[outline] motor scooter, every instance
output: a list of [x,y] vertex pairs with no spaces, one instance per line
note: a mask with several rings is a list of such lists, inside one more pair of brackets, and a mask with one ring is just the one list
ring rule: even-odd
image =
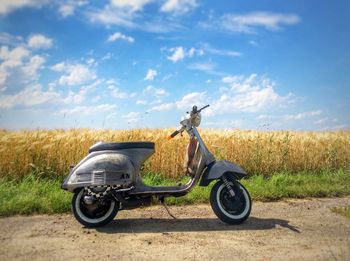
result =
[[217,161],[213,155],[208,149],[202,139],[197,129],[201,122],[201,111],[210,106],[206,105],[199,110],[195,105],[180,122],[180,126],[167,138],[171,139],[185,131],[189,136],[189,143],[187,147],[185,166],[185,174],[191,177],[187,184],[175,186],[148,186],[142,180],[140,174],[143,164],[155,151],[155,144],[151,142],[117,142],[109,143],[99,142],[90,147],[89,154],[76,165],[71,167],[70,173],[63,183],[61,187],[73,193],[72,207],[75,218],[86,227],[95,227],[102,226],[113,220],[118,211],[135,208],[145,205],[150,205],[154,196],[164,203],[164,198],[172,196],[177,197],[183,196],[190,192],[195,185],[208,186],[213,180],[217,183],[211,188],[210,199],[211,207],[219,219],[228,224],[240,224],[249,217],[252,205],[250,196],[247,189],[238,181],[248,174],[236,164],[223,160]]

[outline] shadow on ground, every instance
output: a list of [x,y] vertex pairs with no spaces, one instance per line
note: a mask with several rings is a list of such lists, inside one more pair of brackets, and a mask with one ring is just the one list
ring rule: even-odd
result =
[[230,231],[253,230],[264,230],[273,229],[279,226],[286,228],[294,232],[301,233],[297,227],[290,225],[288,220],[278,219],[250,217],[249,219],[242,224],[236,225],[226,225],[216,218],[183,218],[174,220],[172,219],[137,218],[133,219],[117,219],[105,226],[97,229],[96,230],[103,233],[155,233],[178,232],[197,232],[220,231]]

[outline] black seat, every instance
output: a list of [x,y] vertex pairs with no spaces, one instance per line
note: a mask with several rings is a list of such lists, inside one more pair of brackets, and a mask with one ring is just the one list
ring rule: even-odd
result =
[[155,148],[155,144],[152,142],[116,142],[112,143],[98,142],[89,148],[89,153],[97,151],[109,150],[113,150],[132,149],[153,149]]

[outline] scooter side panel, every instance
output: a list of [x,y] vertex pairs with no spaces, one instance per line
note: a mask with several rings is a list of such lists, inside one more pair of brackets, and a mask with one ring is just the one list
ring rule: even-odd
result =
[[216,161],[211,164],[205,169],[201,180],[199,185],[202,186],[208,186],[211,181],[219,178],[226,173],[232,173],[237,179],[241,179],[248,174],[239,166],[231,162],[227,161]]
[[120,185],[124,187],[129,185],[133,182],[133,178],[135,171],[134,165],[133,164],[128,157],[122,154],[110,153],[96,153],[96,155],[90,155],[94,153],[92,153],[81,162],[73,169],[68,177],[63,184],[61,188],[73,191],[77,188],[87,186],[114,185]]

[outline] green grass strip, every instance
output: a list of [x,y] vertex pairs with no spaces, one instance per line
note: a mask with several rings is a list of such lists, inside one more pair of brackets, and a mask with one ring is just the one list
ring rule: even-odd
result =
[[[277,200],[284,198],[326,197],[334,197],[350,195],[350,172],[340,170],[335,172],[326,172],[318,173],[302,172],[297,174],[281,173],[274,174],[269,178],[265,178],[261,175],[253,176],[248,179],[242,180],[243,185],[247,188],[254,200],[266,201]],[[45,214],[62,213],[70,211],[70,207],[72,194],[66,191],[60,189],[61,180],[56,180],[44,179],[31,175],[19,181],[13,181],[5,179],[0,179],[0,216],[5,216],[17,214]],[[214,181],[207,187],[195,187],[190,193],[183,197],[176,198],[170,197],[165,201],[170,205],[174,204],[178,205],[198,203],[208,203],[211,187],[214,185]],[[144,180],[146,184],[155,185],[173,185],[181,182],[183,185],[189,178],[178,181],[166,178],[159,174],[150,174],[144,175]]]
[[332,208],[332,211],[336,213],[340,214],[346,217],[350,218],[350,205],[345,207]]

